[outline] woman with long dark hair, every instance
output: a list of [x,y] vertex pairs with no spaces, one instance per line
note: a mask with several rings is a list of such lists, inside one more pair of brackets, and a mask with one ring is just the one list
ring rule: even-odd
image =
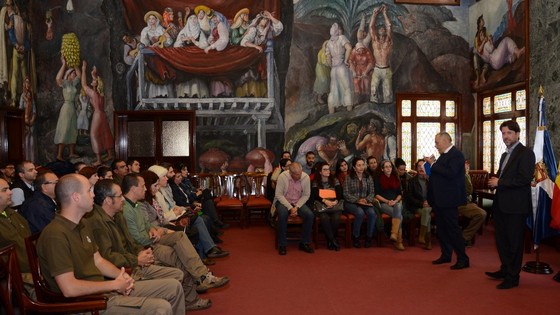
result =
[[380,164],[380,170],[375,182],[375,198],[379,201],[381,210],[392,217],[392,224],[390,240],[394,242],[395,249],[404,250],[402,239],[402,193],[400,180],[395,168],[390,160],[383,160]]
[[342,188],[338,180],[330,171],[330,165],[326,162],[320,162],[315,165],[316,170],[314,179],[311,185],[311,198],[316,214],[320,219],[322,229],[327,237],[329,250],[339,251],[340,247],[337,241],[336,236],[340,221],[340,217],[342,212],[343,198]]
[[338,180],[341,186],[343,185],[348,173],[349,166],[346,160],[344,159],[339,159],[336,163],[335,172],[335,176]]
[[353,246],[357,248],[361,247],[359,239],[361,226],[365,215],[367,215],[367,225],[366,238],[363,246],[367,248],[371,246],[377,216],[374,209],[373,203],[375,199],[374,183],[371,177],[367,174],[365,161],[362,157],[357,157],[352,162],[352,167],[343,185],[344,205],[344,209],[355,216],[353,227]]

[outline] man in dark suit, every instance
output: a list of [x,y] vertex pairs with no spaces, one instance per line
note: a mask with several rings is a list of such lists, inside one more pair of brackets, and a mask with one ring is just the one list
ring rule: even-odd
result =
[[464,179],[464,166],[465,160],[464,156],[451,142],[451,136],[446,132],[440,132],[435,137],[435,146],[440,154],[440,158],[436,161],[434,156],[426,157],[425,161],[431,165],[431,170],[430,179],[428,183],[428,202],[432,207],[436,215],[436,222],[441,245],[441,256],[431,263],[437,265],[451,262],[452,254],[454,250],[457,256],[457,263],[449,268],[453,270],[465,269],[469,267],[469,257],[466,255],[464,242],[461,229],[458,223],[458,207],[466,203],[466,191]]
[[490,278],[504,280],[496,288],[501,289],[509,289],[518,286],[523,254],[523,239],[526,217],[532,210],[531,187],[535,165],[535,155],[532,151],[519,142],[520,128],[516,121],[505,121],[500,127],[503,141],[507,148],[500,160],[500,167],[496,177],[491,177],[488,183],[489,187],[497,189],[492,206],[494,218],[496,243],[501,263],[500,270],[493,272],[485,272]]

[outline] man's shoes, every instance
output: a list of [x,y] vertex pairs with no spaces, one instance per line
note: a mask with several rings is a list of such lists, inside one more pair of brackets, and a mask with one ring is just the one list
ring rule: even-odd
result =
[[215,244],[219,244],[223,243],[223,240],[218,237],[219,236],[215,236],[211,238],[213,239],[211,240],[213,240]]
[[340,251],[340,246],[335,238],[332,242],[333,249],[336,251]]
[[372,239],[370,238],[366,238],[364,244],[364,248],[370,248],[372,243]]
[[332,241],[329,240],[327,244],[328,251],[329,250],[334,250],[334,246]]
[[506,273],[501,270],[499,270],[495,272],[485,272],[485,274],[489,277],[493,279],[500,280],[501,280],[505,279]]
[[442,257],[441,257],[437,259],[432,261],[432,264],[437,265],[443,264],[446,263],[450,263],[451,261],[451,259],[446,259]]
[[450,267],[451,270],[459,270],[463,269],[468,268],[470,267],[470,263],[468,261],[466,262],[458,262]]
[[361,246],[359,238],[353,238],[353,247],[357,248],[361,248]]
[[206,256],[210,258],[220,258],[225,257],[229,255],[229,252],[221,250],[219,247],[215,246],[206,253]]
[[496,286],[496,288],[501,290],[510,289],[516,287],[518,287],[519,283],[519,281],[517,280],[504,280],[504,281]]
[[287,251],[286,246],[279,246],[278,251],[279,255],[286,255]]
[[197,286],[196,291],[199,293],[203,293],[207,291],[209,289],[221,287],[228,283],[230,278],[226,277],[217,277],[212,274],[212,272],[208,272],[206,275],[201,277]]
[[199,298],[192,303],[193,304],[185,305],[186,311],[191,311],[202,310],[210,308],[212,305],[212,301],[209,299],[203,299]]
[[217,263],[214,260],[207,258],[203,259],[202,262],[207,266],[214,265]]
[[470,240],[466,240],[465,243],[465,247],[470,248],[472,248],[474,244],[473,240],[471,238]]
[[308,244],[300,243],[299,246],[299,250],[303,251],[307,253],[314,253],[314,249]]

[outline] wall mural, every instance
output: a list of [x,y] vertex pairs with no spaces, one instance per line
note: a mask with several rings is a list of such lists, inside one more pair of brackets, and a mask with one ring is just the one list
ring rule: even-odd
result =
[[[254,56],[265,56],[265,39],[291,37],[291,44],[275,47],[276,64],[289,64],[281,101],[274,106],[281,110],[282,132],[286,141],[269,143],[267,147],[273,151],[290,150],[300,162],[306,151],[315,151],[318,159],[333,163],[338,159],[373,155],[379,158],[396,157],[395,95],[400,92],[426,93],[457,92],[463,94],[463,106],[471,110],[473,102],[469,83],[473,68],[468,36],[461,31],[468,22],[468,7],[473,1],[465,1],[458,7],[395,4],[391,1],[367,0],[293,1],[293,22],[280,14],[283,0],[243,1],[225,5],[220,1],[187,2],[171,0],[141,2],[125,0],[116,4],[107,0],[77,4],[69,10],[56,1],[37,1],[27,28],[34,37],[40,86],[35,90],[36,79],[31,75],[29,81],[37,110],[35,121],[30,114],[29,124],[35,124],[38,146],[37,162],[44,163],[58,159],[99,164],[112,159],[113,153],[106,144],[113,141],[107,131],[112,124],[113,110],[131,108],[119,95],[125,93],[130,101],[136,100],[140,87],[151,97],[186,98],[257,97],[266,93],[262,59]],[[165,51],[187,51],[205,61],[197,64],[213,65],[220,72],[225,60],[242,64],[222,77],[203,73],[187,75],[193,66],[182,62],[180,71],[175,71],[167,63],[146,59],[149,71],[145,85],[115,86],[113,82],[137,81],[138,72],[133,70],[140,42],[166,58],[173,59],[173,55],[165,56]],[[247,153],[255,147],[243,133],[224,133],[215,125],[215,133],[207,133],[197,139],[198,156],[216,146],[227,152],[230,167],[248,168]],[[242,61],[230,54],[236,50],[252,52],[251,61]],[[255,161],[272,161],[276,158],[257,148]],[[3,89],[9,91],[13,71],[9,70]],[[6,0],[2,12],[9,12],[15,0]],[[1,47],[13,48],[5,36]],[[221,125],[227,127],[233,120],[225,118]],[[33,113],[33,106],[24,105],[28,112]],[[20,0],[22,7],[31,1]],[[36,21],[33,30],[30,21]]]
[[[399,92],[429,93],[446,92],[460,92],[465,96],[463,105],[472,108],[472,98],[468,96],[471,64],[464,34],[453,33],[445,25],[457,21],[455,13],[467,12],[467,4],[451,10],[443,6],[427,6],[401,5],[386,1],[294,1],[295,16],[290,68],[287,79],[285,120],[287,129],[285,149],[293,152],[297,161],[305,163],[305,152],[314,151],[317,160],[325,160],[333,167],[337,159],[343,158],[349,160],[355,156],[374,156],[378,159],[393,159],[398,156],[396,144],[395,94]],[[466,82],[467,88],[461,87]]]
[[526,4],[525,0],[507,0],[503,1],[481,1],[472,6],[469,13],[470,36],[473,40],[470,44],[473,51],[473,63],[475,74],[473,85],[474,90],[486,90],[525,81],[526,75],[526,57],[525,48],[527,44],[526,28],[527,24]]

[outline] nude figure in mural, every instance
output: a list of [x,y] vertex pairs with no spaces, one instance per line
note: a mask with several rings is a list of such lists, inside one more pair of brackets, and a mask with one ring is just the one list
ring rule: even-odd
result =
[[326,50],[327,61],[331,68],[330,77],[330,90],[327,101],[328,106],[328,110],[330,114],[334,113],[337,107],[341,106],[345,106],[349,112],[352,110],[353,101],[352,99],[353,93],[351,76],[349,66],[349,58],[351,53],[352,47],[348,39],[343,35],[343,31],[338,23],[333,23],[330,29],[330,38],[327,43]]
[[487,75],[489,70],[489,64],[483,61],[479,52],[482,48],[483,45],[482,40],[487,37],[485,25],[485,21],[483,15],[480,15],[477,19],[477,31],[475,35],[474,44],[473,64],[476,76],[474,84],[474,88],[478,87],[485,84]]
[[525,53],[525,47],[520,49],[514,41],[509,37],[504,37],[500,42],[496,48],[494,45],[492,35],[488,35],[484,38],[481,37],[486,33],[486,29],[483,28],[484,31],[480,33],[481,46],[478,52],[483,60],[489,64],[495,70],[501,69],[504,65],[513,63]]
[[374,63],[373,57],[370,51],[360,42],[358,42],[352,52],[349,59],[350,63],[350,68],[352,72],[354,87],[354,103],[361,103],[367,101],[370,94],[370,88],[371,70],[373,69]]
[[75,154],[75,146],[78,132],[77,125],[76,106],[75,102],[78,91],[77,87],[80,83],[80,79],[82,74],[79,68],[72,68],[68,69],[66,60],[62,57],[61,57],[62,65],[57,74],[56,79],[58,86],[62,88],[64,102],[60,110],[56,127],[54,139],[54,142],[57,146],[57,155],[56,159],[61,161],[64,160],[63,155],[64,148],[67,144],[69,148],[69,158],[75,158],[79,156]]
[[[101,79],[97,74],[96,66],[94,66],[91,72],[92,79],[91,86],[87,86],[87,80],[85,74],[81,80],[82,88],[90,99],[90,101],[94,110],[90,127],[90,135],[92,150],[96,156],[96,160],[92,165],[97,166],[104,162],[113,159],[114,143],[107,117],[104,110],[104,102],[103,83]],[[87,64],[84,59],[82,66],[82,73],[85,73],[87,69]],[[102,161],[101,154],[106,151],[108,156]]]
[[31,89],[31,84],[29,76],[25,76],[23,83],[23,88],[22,93],[20,97],[19,108],[24,110],[24,144],[25,160],[36,161],[35,138],[34,126],[36,119],[36,108]]
[[[390,60],[393,48],[392,31],[392,26],[387,14],[387,8],[385,4],[374,9],[370,22],[369,28],[372,41],[372,48],[375,61],[375,65],[372,76],[371,83],[371,101],[375,103],[389,103],[393,102],[392,82],[392,71],[390,67]],[[381,12],[383,15],[384,21],[384,25],[376,25],[376,18]]]
[[385,137],[378,132],[379,128],[378,128],[374,119],[371,119],[368,125],[363,127],[359,130],[355,145],[358,151],[362,152],[362,156],[368,157],[369,156],[374,156],[380,161],[382,157],[385,149]]

